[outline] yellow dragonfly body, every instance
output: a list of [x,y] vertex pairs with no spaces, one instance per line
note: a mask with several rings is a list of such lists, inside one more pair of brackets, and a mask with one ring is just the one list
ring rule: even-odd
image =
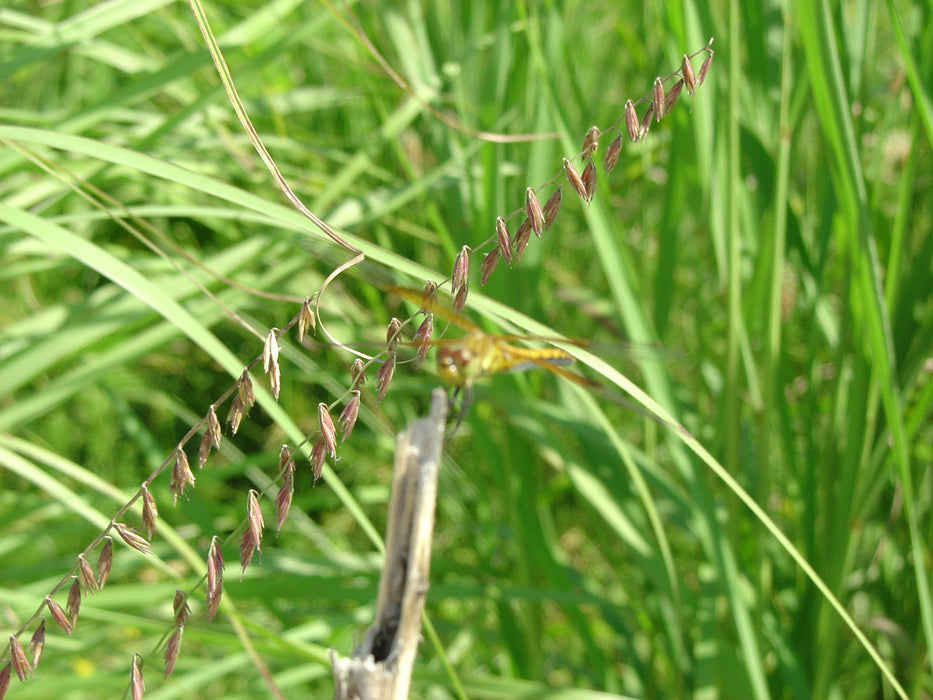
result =
[[[415,290],[395,287],[392,292],[421,306],[426,312],[435,314],[466,330],[468,334],[461,339],[428,341],[430,345],[437,347],[437,371],[442,380],[456,390],[463,390],[469,395],[475,380],[497,373],[523,370],[537,367],[558,375],[586,388],[595,388],[603,386],[565,368],[574,361],[569,353],[556,347],[532,348],[516,345],[509,341],[527,339],[523,336],[489,334],[483,331],[454,310],[445,306]],[[561,339],[560,341],[580,345],[586,345],[581,341]],[[548,342],[546,338],[528,336],[528,340]]]

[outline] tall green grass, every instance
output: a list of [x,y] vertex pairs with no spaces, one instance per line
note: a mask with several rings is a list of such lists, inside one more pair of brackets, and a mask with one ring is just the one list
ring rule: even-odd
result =
[[[750,5],[566,3],[385,3],[330,6],[293,2],[203,7],[245,110],[287,184],[311,210],[369,259],[328,285],[318,302],[328,333],[357,349],[376,352],[390,318],[414,311],[382,291],[387,280],[414,286],[446,277],[461,246],[477,247],[495,233],[495,219],[523,206],[525,188],[563,182],[563,205],[554,225],[511,270],[503,262],[482,289],[475,255],[466,314],[486,329],[594,339],[590,352],[573,348],[583,372],[611,388],[595,395],[544,373],[503,374],[486,380],[444,456],[424,643],[414,677],[413,697],[690,697],[823,698],[930,697],[933,630],[930,581],[933,237],[930,231],[932,18],[923,3]],[[68,637],[46,616],[46,649],[31,681],[10,688],[9,697],[110,698],[126,691],[133,654],[141,654],[148,697],[322,697],[333,693],[327,649],[349,653],[372,618],[395,432],[426,409],[434,372],[401,363],[385,398],[377,404],[371,365],[358,426],[315,486],[308,463],[299,458],[292,510],[278,538],[273,532],[279,449],[314,436],[318,403],[346,399],[352,353],[324,342],[298,344],[293,328],[281,338],[282,393],[276,403],[259,366],[252,371],[257,403],[201,471],[196,468],[197,437],[185,446],[197,479],[173,507],[168,475],[177,444],[259,355],[269,328],[285,328],[338,264],[350,259],[284,199],[238,120],[187,5],[118,1],[0,9],[4,48],[0,62],[0,235],[4,305],[0,311],[0,609],[7,634],[19,632],[49,594],[64,607],[69,570],[155,468],[166,466],[149,487],[161,515],[150,556],[116,543],[113,570],[103,591],[83,597],[75,629]],[[591,125],[605,127],[713,35],[716,58],[695,99],[685,95],[641,144],[626,143],[617,167],[585,205],[558,174]],[[250,488],[262,491],[267,530],[261,553],[241,575],[237,552]],[[204,616],[204,557],[214,535],[228,537],[223,602],[214,623]],[[173,675],[162,681],[164,645],[172,631],[175,589],[190,593],[192,610]],[[603,399],[624,390],[639,407]],[[139,502],[121,519],[140,527]],[[636,344],[631,355],[611,350],[622,339]]]

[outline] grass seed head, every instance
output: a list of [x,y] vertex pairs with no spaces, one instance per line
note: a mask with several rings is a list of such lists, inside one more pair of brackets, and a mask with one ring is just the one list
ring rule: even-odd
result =
[[258,501],[258,492],[254,489],[250,489],[248,493],[247,524],[250,531],[255,548],[261,551],[262,532],[264,525],[262,513]]
[[12,667],[11,663],[7,663],[0,670],[0,700],[4,697],[10,683],[12,674]]
[[292,501],[294,490],[294,461],[289,459],[284,468],[282,475],[282,482],[275,498],[277,526],[276,531],[280,532],[286,521]]
[[70,587],[66,602],[66,610],[70,623],[70,627],[73,629],[75,625],[82,601],[81,596],[81,587],[76,577]]
[[556,190],[551,194],[546,202],[543,210],[544,214],[544,229],[547,230],[551,227],[559,211],[562,198],[562,189],[558,186]]
[[690,58],[685,54],[682,61],[681,72],[688,95],[692,97],[695,95],[696,85],[696,79]]
[[50,615],[53,620],[66,635],[70,635],[72,630],[72,624],[65,612],[57,602],[53,600],[50,596],[45,596],[45,603]]
[[183,626],[177,626],[167,641],[164,657],[165,667],[164,678],[168,678],[172,674],[178,657],[180,652],[183,630]]
[[399,340],[401,326],[401,322],[397,318],[393,317],[388,324],[386,334],[386,341],[388,350],[393,352],[396,350]]
[[526,218],[519,227],[516,233],[514,242],[515,248],[515,260],[520,260],[530,240],[532,229],[530,220]]
[[[350,436],[356,423],[358,416],[360,404],[360,392],[357,390],[353,390],[350,398],[340,415],[338,420],[341,436],[341,444]],[[419,349],[419,357],[420,355],[420,347]],[[425,322],[429,321],[426,318]]]
[[98,590],[97,578],[92,567],[83,554],[78,554],[78,566],[79,576],[86,592],[94,593]]
[[584,187],[585,193],[585,201],[591,202],[595,193],[596,179],[596,171],[594,162],[591,159],[587,164],[581,176],[581,181]]
[[628,135],[631,141],[637,143],[639,139],[639,133],[640,133],[638,117],[633,103],[631,99],[626,101],[624,108],[624,116]]
[[176,450],[174,463],[170,478],[170,487],[173,497],[173,506],[177,500],[184,492],[187,485],[195,486],[195,478],[189,464],[184,450],[179,446]]
[[41,658],[45,642],[45,620],[42,618],[32,636],[27,649],[32,653],[31,664],[34,669],[37,668]]
[[173,609],[175,617],[175,621],[177,625],[182,626],[185,624],[191,612],[190,606],[187,601],[187,594],[183,591],[179,589],[176,589],[173,600]]
[[351,384],[352,390],[358,390],[366,383],[365,364],[362,359],[356,358],[351,365]]
[[147,538],[151,540],[153,536],[158,515],[158,511],[156,503],[153,497],[144,484],[142,497],[143,499],[142,524],[146,534]]
[[144,695],[145,687],[144,681],[141,669],[141,658],[138,654],[134,654],[131,670],[131,690],[132,700],[142,700]]
[[683,79],[678,79],[667,93],[665,99],[666,108],[669,113],[678,100],[684,85]]
[[98,574],[98,588],[102,589],[109,577],[113,559],[113,542],[111,537],[108,536],[104,538],[104,545],[98,558],[97,564]]
[[21,682],[25,680],[28,676],[32,674],[33,669],[28,660],[22,646],[16,636],[11,634],[10,637],[10,647],[11,663],[14,671]]
[[316,321],[315,316],[310,299],[305,299],[300,310],[297,327],[298,333],[298,343],[302,342],[309,328],[314,331],[316,327]]
[[376,376],[377,396],[377,401],[381,402],[385,395],[389,385],[394,375],[396,360],[396,352],[390,352],[387,358],[382,364],[379,369]]
[[[525,208],[527,216],[531,223],[532,229],[539,238],[545,229],[545,221],[544,214],[533,188],[527,187],[526,192]],[[507,263],[511,264],[510,256],[503,255],[506,259]]]
[[144,554],[151,552],[151,546],[147,540],[139,535],[135,529],[122,523],[116,522],[114,527],[121,538],[128,546]]
[[250,564],[254,553],[256,550],[256,545],[253,539],[251,530],[248,526],[244,531],[241,539],[239,552],[241,567],[241,575]]
[[590,158],[595,152],[598,146],[598,140],[601,132],[597,126],[592,126],[587,130],[581,150],[581,156],[585,159]]
[[312,467],[313,477],[314,484],[321,478],[326,455],[323,438],[318,437],[313,446],[310,458],[310,462]]
[[621,136],[617,136],[610,144],[603,157],[603,162],[604,173],[608,176],[614,169],[618,161],[622,146],[622,140]]
[[696,85],[698,86],[702,85],[705,80],[707,74],[713,57],[713,51],[710,49],[707,56],[704,60],[699,70],[696,75]]
[[418,364],[420,365],[424,362],[427,352],[430,347],[430,341],[433,334],[433,314],[429,313],[424,319],[414,334],[413,341],[417,347],[417,352]]
[[206,594],[207,616],[208,621],[212,621],[216,614],[222,592],[222,584],[224,564],[223,556],[219,538],[215,536],[211,539],[207,560]]
[[484,257],[481,263],[481,271],[480,284],[485,285],[488,281],[497,266],[500,255],[500,248],[496,247],[489,251]]
[[643,140],[647,136],[650,126],[654,111],[654,105],[650,103],[639,125],[639,141]]
[[[507,264],[511,266],[512,262],[512,242],[504,220],[501,216],[496,218],[496,231],[497,247],[498,251],[505,260]],[[482,284],[486,284],[483,280]],[[540,206],[538,210],[540,213]]]
[[578,172],[571,162],[567,158],[563,158],[562,161],[565,174],[574,190],[582,199],[587,200],[586,193],[586,189],[582,180]]
[[329,413],[327,404],[322,402],[318,404],[318,419],[321,436],[324,441],[326,450],[330,455],[332,459],[336,459],[336,433],[334,425]]
[[653,86],[653,95],[652,95],[656,120],[659,122],[666,113],[665,110],[665,92],[663,83],[660,77],[656,77]]

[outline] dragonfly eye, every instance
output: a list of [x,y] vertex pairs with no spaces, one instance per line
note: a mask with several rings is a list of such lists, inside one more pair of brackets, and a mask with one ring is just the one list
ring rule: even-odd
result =
[[443,381],[453,386],[461,386],[466,382],[466,377],[463,371],[472,359],[472,353],[463,347],[450,347],[442,346],[438,349],[437,360],[438,373]]

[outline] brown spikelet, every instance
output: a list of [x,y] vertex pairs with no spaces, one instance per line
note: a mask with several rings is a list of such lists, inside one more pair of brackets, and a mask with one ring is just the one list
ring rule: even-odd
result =
[[597,126],[591,126],[588,130],[585,136],[581,152],[582,159],[588,159],[594,154],[598,146],[598,140],[601,132]]
[[565,174],[567,177],[569,182],[578,195],[583,199],[586,200],[586,189],[582,180],[578,172],[571,162],[567,158],[563,158],[562,161]]
[[581,176],[581,181],[583,184],[585,191],[585,200],[588,202],[592,201],[595,192],[596,180],[596,171],[594,163],[591,159],[587,164]]
[[386,331],[386,338],[387,348],[391,351],[395,351],[397,347],[400,335],[401,323],[396,317],[391,318]]
[[463,246],[457,256],[454,265],[451,277],[451,289],[454,296],[454,307],[457,311],[461,311],[465,302],[468,291],[469,281],[468,277],[469,269],[469,257],[471,250],[469,246]]
[[144,484],[143,491],[143,502],[142,521],[143,529],[145,530],[147,538],[151,540],[153,536],[158,516],[158,510],[154,498]]
[[454,297],[453,304],[454,308],[459,312],[463,310],[468,294],[468,285],[462,285],[457,291]]
[[12,667],[18,678],[22,682],[27,677],[32,674],[33,670],[25,653],[22,646],[16,636],[12,634],[10,636],[10,654]]
[[396,362],[396,353],[390,352],[387,358],[382,364],[377,373],[376,379],[377,393],[377,401],[381,402],[385,395],[394,374]]
[[351,366],[351,386],[352,390],[358,390],[366,383],[365,364],[361,358],[355,358]]
[[78,554],[78,572],[85,591],[92,593],[98,590],[97,578],[90,564],[83,554]]
[[298,321],[298,343],[302,342],[309,328],[313,331],[316,327],[316,321],[314,312],[311,306],[311,300],[306,298],[303,302]]
[[190,607],[187,601],[187,594],[179,589],[176,589],[173,600],[173,608],[176,624],[183,627],[191,613]]
[[647,135],[653,115],[654,108],[654,104],[649,104],[648,108],[639,125],[639,140],[643,140]]
[[44,618],[40,620],[38,625],[32,636],[27,649],[31,654],[31,664],[33,669],[37,668],[41,658],[45,643],[45,622]]
[[667,93],[665,100],[667,110],[669,113],[678,100],[684,85],[683,79],[678,79]]
[[272,328],[268,333],[264,342],[262,357],[263,365],[263,371],[268,374],[273,365],[277,363],[279,352],[279,348],[277,340],[277,328]]
[[699,70],[696,75],[696,85],[698,86],[702,85],[705,80],[707,74],[713,57],[713,51],[710,49]]
[[437,285],[433,280],[429,279],[425,284],[422,291],[422,296],[425,300],[429,302],[433,302],[436,297],[436,293]]
[[639,123],[633,102],[630,99],[625,102],[624,113],[625,121],[628,134],[629,137],[632,142],[637,142],[639,139]]
[[262,513],[258,501],[258,492],[254,489],[249,489],[248,494],[247,523],[255,548],[261,551],[262,532],[264,525]]
[[208,554],[207,561],[206,594],[207,616],[208,621],[212,621],[216,614],[221,596],[224,564],[219,538],[215,536],[212,539]]
[[318,404],[318,422],[322,437],[325,443],[325,447],[332,459],[336,459],[336,433],[334,424],[329,413],[327,404],[322,402]]
[[65,612],[58,603],[53,600],[50,596],[45,596],[45,603],[51,617],[56,624],[69,636],[72,630],[72,624]]
[[180,652],[183,630],[183,626],[177,626],[167,641],[164,657],[165,667],[164,678],[168,678],[173,672],[176,662]]
[[544,229],[549,230],[559,211],[562,198],[562,190],[559,186],[550,196],[546,202],[543,210],[544,214]]
[[116,522],[114,527],[121,538],[128,546],[142,553],[147,553],[151,550],[151,546],[147,540],[140,536],[138,532],[133,528],[122,523]]
[[603,160],[603,168],[606,175],[608,176],[616,166],[622,147],[622,139],[620,135],[611,142],[604,155]]
[[494,248],[485,255],[481,263],[481,270],[480,285],[485,285],[497,266],[500,255],[500,248]]
[[[209,446],[219,450],[221,443],[221,426],[216,414],[213,403],[209,408],[208,414],[206,418],[206,429],[204,438],[209,440]],[[199,456],[199,467],[202,467],[206,461],[208,453],[204,453],[203,457]]]
[[294,490],[294,462],[290,455],[282,471],[282,482],[275,498],[277,525],[277,533],[280,532],[287,518],[292,501]]
[[310,463],[312,467],[313,477],[314,484],[321,478],[323,471],[323,467],[326,455],[323,439],[318,437],[313,446],[310,458]]
[[82,601],[81,596],[81,589],[79,581],[75,578],[69,590],[66,602],[66,610],[70,623],[70,627],[73,629],[75,625]]
[[430,347],[430,341],[433,334],[433,314],[428,314],[419,326],[413,337],[413,342],[417,347],[417,352],[418,364],[420,365],[424,362],[427,352]]
[[[496,218],[496,227],[497,249],[498,253],[504,258],[507,264],[511,266],[512,262],[512,243],[504,220],[501,216]],[[485,280],[480,283],[486,284]],[[485,276],[488,280],[488,275]],[[484,268],[483,272],[486,272]]]
[[[352,394],[341,414],[338,421],[341,435],[341,445],[352,432],[357,420],[360,406],[360,392],[357,390],[350,393]],[[421,355],[421,351],[419,347],[419,358]]]
[[520,260],[530,240],[532,230],[530,221],[527,217],[519,227],[516,233],[514,242],[515,248],[515,256],[516,260]]
[[231,406],[227,419],[231,426],[231,434],[236,435],[242,419],[242,418],[245,413],[243,402],[240,396],[236,395],[231,402]]
[[99,589],[102,589],[108,580],[113,560],[113,542],[111,537],[108,536],[104,538],[104,544],[97,561],[98,577],[97,581]]
[[656,120],[659,122],[666,113],[665,110],[665,92],[663,83],[660,77],[656,77],[653,87],[653,93],[652,95]]
[[142,700],[144,695],[145,687],[141,667],[141,658],[138,654],[134,654],[131,670],[131,692],[132,700]]
[[[545,229],[545,225],[544,214],[538,200],[535,192],[533,188],[529,187],[526,190],[526,197],[525,206],[527,218],[530,220],[532,229],[536,236],[540,237]],[[506,262],[511,264],[510,258],[506,258]]]
[[470,246],[463,246],[457,255],[453,267],[451,277],[451,286],[452,290],[456,290],[467,283],[469,268],[469,255],[471,251]]
[[690,58],[685,54],[682,61],[681,72],[687,92],[691,97],[695,95],[696,85],[696,79]]
[[279,352],[279,347],[277,339],[278,328],[272,328],[267,335],[264,344],[262,356],[264,371],[270,379],[270,385],[274,398],[278,401],[280,390],[280,368],[278,360]]
[[244,370],[237,384],[238,394],[244,406],[247,410],[253,406],[255,402],[255,396],[252,381],[247,369]]
[[170,489],[173,496],[173,505],[177,504],[177,500],[184,492],[187,485],[194,486],[195,482],[195,478],[190,468],[186,454],[180,445],[176,450],[174,463],[170,478]]
[[254,542],[250,528],[247,527],[242,535],[240,545],[240,552],[241,574],[250,565],[253,555],[256,550],[255,542]]
[[2,700],[8,690],[12,674],[12,670],[11,663],[6,663],[0,670],[0,700]]

